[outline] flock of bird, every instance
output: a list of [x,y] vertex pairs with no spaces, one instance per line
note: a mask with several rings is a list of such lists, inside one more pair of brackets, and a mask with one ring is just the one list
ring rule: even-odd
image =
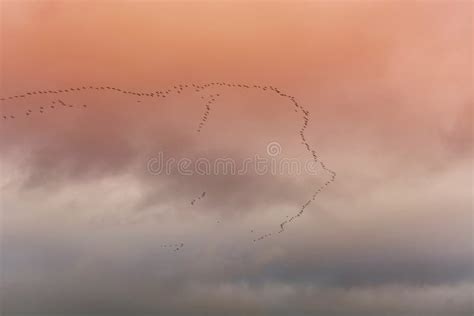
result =
[[184,247],[184,243],[179,243],[175,244],[165,244],[161,245],[161,248],[173,248],[173,251],[178,251],[182,248]]
[[[60,99],[55,100],[57,101],[52,101],[50,105],[48,106],[41,106],[37,109],[37,113],[42,114],[49,110],[53,110],[61,108],[87,108],[87,107],[86,103],[81,106],[75,106],[71,104],[67,104],[63,101]],[[26,110],[23,116],[28,117],[32,116],[35,112],[34,111],[30,109],[26,109]],[[15,119],[18,117],[14,115],[3,115],[3,119],[6,120],[11,119]]]
[[198,201],[204,198],[206,194],[206,192],[202,192],[202,194],[197,198],[193,199],[190,203],[192,205],[193,205]]
[[[84,86],[72,88],[55,90],[43,90],[33,91],[7,97],[0,98],[0,102],[4,102],[19,99],[28,98],[37,95],[61,95],[81,92],[90,90],[94,91],[111,92],[140,97],[157,98],[166,98],[174,94],[179,95],[186,89],[193,89],[197,94],[209,88],[214,88],[218,87],[227,88],[256,89],[275,93],[281,97],[287,99],[293,106],[295,112],[301,112],[303,123],[299,133],[302,143],[311,155],[315,163],[319,163],[323,170],[330,175],[330,179],[315,189],[313,194],[310,199],[303,204],[295,215],[287,217],[280,225],[280,230],[276,233],[281,233],[285,230],[285,226],[303,215],[305,210],[329,184],[335,181],[336,173],[325,165],[319,158],[316,152],[307,141],[305,135],[305,131],[308,126],[310,119],[310,112],[297,102],[295,97],[284,93],[278,88],[271,86],[252,84],[217,82],[212,82],[204,84],[180,84],[164,90],[157,90],[153,92],[140,92],[122,89],[110,86]],[[201,131],[208,119],[212,104],[216,101],[216,97],[221,96],[218,94],[210,94],[207,102],[205,105],[205,110],[197,129],[198,134]],[[260,236],[252,241],[255,242],[271,237],[273,233],[268,233]],[[61,99],[57,99],[60,107],[75,107],[65,103]],[[3,120],[16,119],[15,115],[3,115]],[[45,112],[46,107],[42,106],[38,110],[41,115]],[[196,200],[191,201],[191,205],[206,195],[204,191],[201,196]],[[55,109],[57,104],[54,100],[50,106],[50,109]],[[33,113],[31,109],[27,109],[25,116],[29,116]],[[179,250],[183,244],[176,244],[181,246],[175,250]],[[82,105],[83,108],[87,108],[87,105]],[[204,100],[204,95],[200,97]]]
[[[210,109],[211,104],[215,102],[217,100],[214,98],[220,96],[220,94],[216,94],[215,96],[211,94],[210,93],[208,102],[205,105],[205,111],[198,126],[197,130],[198,134],[204,126],[207,121],[211,108]],[[201,96],[201,98],[204,98],[204,96]]]

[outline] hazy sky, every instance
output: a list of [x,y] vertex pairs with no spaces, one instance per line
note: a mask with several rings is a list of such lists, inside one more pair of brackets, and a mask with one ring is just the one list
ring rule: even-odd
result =
[[[245,1],[121,1],[8,1],[1,1],[1,34],[0,145],[1,196],[0,309],[2,315],[284,315],[439,316],[471,315],[474,285],[472,221],[472,23],[473,7],[470,1],[334,1]],[[314,173],[258,175],[253,169],[241,175],[182,175],[174,169],[170,174],[155,174],[149,170],[151,158],[199,160],[234,159],[238,164],[257,155],[268,158],[267,145],[277,143],[281,150],[274,159],[291,159],[301,164],[313,161],[299,135],[305,114],[289,100],[271,91],[214,85],[197,91],[191,86],[215,82],[272,86],[293,97],[310,112],[305,138],[328,168],[338,175],[280,235],[280,223],[294,215],[331,175],[319,167]],[[143,93],[171,90],[165,99],[109,90],[94,89],[101,86]],[[204,127],[196,132],[209,99],[213,99]],[[75,88],[70,92],[32,94],[38,91],[54,91]],[[271,233],[269,237],[254,243],[255,238]],[[179,85],[190,85],[178,93]]]

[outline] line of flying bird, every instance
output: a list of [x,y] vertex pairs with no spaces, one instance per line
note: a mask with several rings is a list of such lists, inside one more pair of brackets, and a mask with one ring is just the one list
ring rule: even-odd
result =
[[[310,153],[315,163],[319,163],[323,170],[330,175],[330,179],[325,182],[316,188],[311,198],[304,203],[295,215],[289,216],[280,224],[280,228],[276,233],[281,233],[285,230],[285,226],[303,215],[305,210],[317,197],[320,193],[336,179],[336,173],[325,165],[319,158],[316,152],[307,141],[305,135],[305,131],[308,126],[310,119],[310,112],[297,102],[295,97],[285,93],[273,86],[250,84],[218,82],[212,82],[204,84],[180,84],[164,90],[158,90],[151,92],[140,92],[122,89],[110,86],[85,86],[54,90],[40,90],[28,92],[21,94],[0,98],[0,102],[7,102],[13,100],[28,98],[37,95],[60,95],[91,90],[103,92],[107,91],[140,97],[159,98],[166,98],[170,96],[174,93],[179,95],[186,89],[192,89],[198,93],[203,92],[206,88],[220,87],[250,89],[258,89],[264,91],[270,91],[275,93],[281,97],[288,99],[292,104],[295,112],[301,112],[303,123],[299,133],[302,143],[307,151]],[[208,119],[211,110],[211,106],[221,94],[209,94],[201,120],[196,131],[200,133]],[[67,104],[60,99],[56,99],[49,107],[51,109],[58,107],[74,107],[73,105]],[[271,237],[274,233],[268,233],[253,239],[253,243]],[[185,244],[177,244],[169,245],[169,247],[175,247],[175,251],[181,249]],[[15,119],[16,115],[3,115],[3,120]],[[205,191],[200,197],[191,201],[191,205],[205,196]],[[39,110],[40,115],[45,112],[47,107],[41,106]],[[33,113],[31,109],[27,109],[25,116],[29,116]],[[87,108],[86,104],[78,107]],[[201,99],[206,99],[202,95]]]
[[202,192],[200,196],[194,199],[189,203],[192,205],[193,205],[198,201],[204,198],[206,194],[206,192]]

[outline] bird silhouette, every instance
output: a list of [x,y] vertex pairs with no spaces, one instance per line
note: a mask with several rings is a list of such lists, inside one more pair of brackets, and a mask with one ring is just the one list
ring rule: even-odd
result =
[[[195,83],[174,85],[172,89],[158,90],[151,93],[144,92],[140,92],[107,86],[102,86],[96,87],[92,86],[72,87],[66,89],[50,90],[41,90],[25,92],[21,94],[0,98],[0,102],[4,102],[20,98],[29,98],[39,94],[43,95],[47,94],[68,93],[80,93],[84,90],[88,89],[95,93],[109,93],[101,90],[109,89],[110,93],[124,93],[144,97],[159,97],[163,98],[170,96],[170,92],[175,92],[180,93],[184,88],[191,87],[197,92],[201,94],[208,89],[215,86],[223,87],[221,89],[235,88],[256,89],[270,93],[274,93],[280,97],[288,100],[294,111],[302,113],[302,123],[299,135],[302,143],[305,148],[311,155],[314,161],[320,164],[321,168],[330,175],[330,179],[319,187],[315,189],[311,198],[297,213],[280,224],[280,231],[284,230],[285,225],[293,221],[296,217],[300,217],[311,201],[314,201],[318,194],[325,188],[335,181],[336,173],[327,167],[319,158],[316,152],[306,140],[305,133],[310,121],[310,113],[302,104],[298,103],[295,97],[289,94],[283,92],[278,88],[271,85],[265,85],[242,83],[219,82],[215,81],[202,84]],[[207,102],[204,105],[204,111],[202,115],[196,131],[200,133],[210,117],[210,113],[213,107],[214,103],[221,94],[213,92],[213,94],[209,94]],[[68,105],[60,99],[56,101],[64,107],[75,107],[70,104]],[[14,119],[15,115],[3,115],[4,120],[9,118]],[[45,106],[40,107],[40,113],[46,115]],[[29,116],[32,112],[29,108],[24,116]],[[261,237],[266,238],[273,234],[266,234]],[[200,99],[207,99],[202,94]],[[81,105],[86,109],[87,105]],[[51,110],[56,107],[50,106]],[[203,194],[199,199],[204,197]],[[196,202],[195,199],[192,205]],[[136,101],[141,102],[142,100]]]

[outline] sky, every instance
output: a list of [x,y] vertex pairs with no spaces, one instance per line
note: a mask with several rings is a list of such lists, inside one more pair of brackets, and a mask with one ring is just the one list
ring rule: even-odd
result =
[[[472,34],[473,3],[464,1],[64,1],[0,1],[0,175],[0,315],[276,315],[393,316],[472,315],[473,270],[472,165]],[[301,172],[271,169],[286,160],[301,166]],[[240,173],[213,168],[220,162],[232,162]],[[266,170],[256,169],[257,159],[263,159]]]

